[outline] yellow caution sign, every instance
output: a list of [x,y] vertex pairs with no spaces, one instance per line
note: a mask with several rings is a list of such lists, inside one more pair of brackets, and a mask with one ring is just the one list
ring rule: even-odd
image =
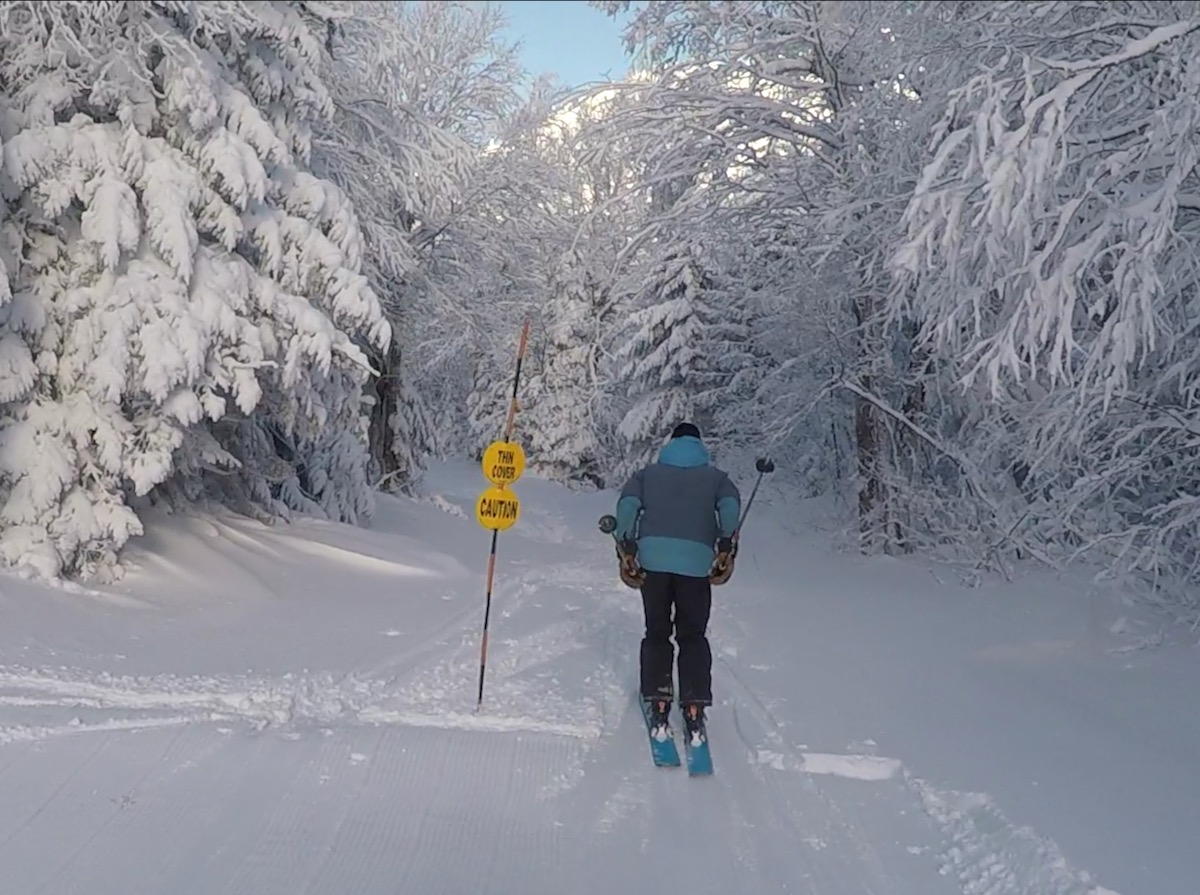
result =
[[502,487],[494,487],[484,491],[477,500],[476,509],[476,520],[486,529],[497,531],[506,530],[518,521],[520,510],[520,503],[515,494]]
[[508,485],[519,479],[525,470],[526,458],[523,450],[517,442],[498,441],[489,445],[483,455],[482,464],[483,473],[490,482],[497,485]]

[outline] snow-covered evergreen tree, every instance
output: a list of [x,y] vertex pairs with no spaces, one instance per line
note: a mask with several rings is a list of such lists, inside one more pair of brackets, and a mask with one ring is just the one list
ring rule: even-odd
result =
[[703,368],[698,377],[700,391],[697,396],[698,418],[706,425],[706,440],[722,455],[756,456],[762,453],[768,437],[759,396],[765,377],[774,367],[765,339],[770,323],[762,293],[762,277],[747,264],[749,246],[739,241],[721,251],[708,251],[715,267],[709,277],[712,288],[700,309],[700,319],[705,329],[706,342]]
[[649,460],[669,430],[679,422],[694,419],[706,389],[708,335],[704,325],[707,276],[689,243],[671,242],[650,247],[652,256],[646,268],[636,270],[637,279],[645,284],[635,302],[622,343],[616,352],[618,367],[616,378],[633,402],[617,428],[626,445],[624,474]]
[[371,510],[359,394],[369,366],[356,341],[384,346],[390,330],[360,270],[362,245],[355,216],[340,190],[306,172],[313,120],[329,112],[329,98],[315,71],[320,48],[296,4],[220,2],[216,3],[68,4],[9,3],[0,8],[0,136],[5,148],[0,190],[10,210],[4,233],[14,294],[5,308],[8,386],[0,436],[0,557],[50,575],[97,572],[113,567],[119,548],[142,527],[129,501],[166,487],[196,498],[211,484],[228,497],[278,513],[296,507],[354,521]]
[[[783,5],[744,0],[701,4],[662,2],[638,10],[626,38],[661,69],[640,91],[645,101],[622,122],[648,171],[648,188],[685,176],[691,184],[673,204],[669,220],[736,239],[741,234],[763,242],[760,258],[769,254],[771,241],[804,248],[783,256],[787,266],[771,285],[791,303],[771,308],[776,363],[760,406],[784,453],[797,460],[831,455],[829,440],[851,432],[857,458],[841,472],[856,480],[863,547],[887,547],[896,540],[894,520],[905,499],[884,484],[894,479],[889,450],[895,418],[887,412],[899,376],[882,321],[888,283],[887,251],[904,196],[924,160],[910,129],[913,118],[938,112],[941,63],[924,65],[927,42],[953,36],[945,12],[930,5],[862,2]],[[823,463],[810,463],[811,479],[828,481]],[[930,90],[917,101],[911,73]],[[834,387],[849,399],[823,400]],[[816,412],[841,418],[818,421]]]
[[597,415],[603,411],[599,387],[600,339],[610,315],[606,311],[607,298],[600,284],[589,274],[578,252],[566,254],[555,271],[549,304],[544,313],[548,321],[544,365],[533,386],[527,420],[532,467],[553,480],[604,486]]
[[[512,365],[516,352],[515,339],[511,344],[512,350],[508,364],[495,354],[481,352],[476,359],[472,375],[472,386],[467,398],[466,415],[469,441],[465,447],[474,458],[479,459],[488,445],[502,437],[511,402],[513,369]],[[514,426],[514,438],[517,431]]]
[[[435,258],[444,242],[458,237],[452,223],[471,207],[475,172],[484,161],[482,149],[517,105],[519,71],[514,47],[501,42],[502,14],[497,8],[448,4],[361,2],[327,4],[336,16],[326,68],[335,113],[317,133],[315,167],[347,190],[362,222],[367,249],[365,272],[383,300],[396,337],[387,350],[370,352],[379,376],[373,384],[372,454],[374,473],[389,488],[405,488],[437,441],[429,421],[435,414],[416,385],[429,385],[419,362],[422,344],[439,332],[445,314],[444,293]],[[442,390],[429,388],[430,398],[438,398]]]
[[[436,260],[444,287],[452,289],[465,305],[441,316],[447,331],[439,344],[467,345],[459,349],[477,358],[476,371],[510,369],[512,340],[526,318],[535,324],[521,384],[521,411],[516,426],[529,437],[524,442],[533,469],[563,481],[595,482],[607,467],[611,447],[603,436],[611,424],[598,397],[604,387],[597,360],[603,353],[613,316],[606,310],[610,302],[610,271],[617,246],[626,238],[620,228],[608,228],[605,216],[597,212],[594,172],[580,156],[577,142],[579,120],[587,118],[553,108],[551,93],[536,93],[497,145],[488,149],[476,181],[481,192],[471,214],[462,216],[450,228],[453,234]],[[493,407],[501,400],[492,373],[479,373],[465,402],[471,408],[472,432],[483,432],[482,445],[497,435]],[[587,347],[577,353],[575,336],[585,338]],[[471,436],[471,445],[481,446],[480,435]]]

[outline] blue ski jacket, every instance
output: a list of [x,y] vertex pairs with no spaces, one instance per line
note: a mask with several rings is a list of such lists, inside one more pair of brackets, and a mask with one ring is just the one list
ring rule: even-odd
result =
[[662,448],[656,462],[635,473],[625,485],[617,502],[615,535],[619,540],[633,539],[637,541],[639,566],[648,571],[668,572],[691,577],[707,577],[711,570],[718,538],[733,536],[740,515],[740,493],[728,475],[710,463],[709,452],[701,440],[691,436],[673,438]]

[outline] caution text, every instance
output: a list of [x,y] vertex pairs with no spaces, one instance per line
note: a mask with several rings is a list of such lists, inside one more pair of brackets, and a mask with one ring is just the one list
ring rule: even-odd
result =
[[519,510],[519,503],[513,499],[484,499],[480,506],[480,514],[486,518],[502,520],[516,520]]

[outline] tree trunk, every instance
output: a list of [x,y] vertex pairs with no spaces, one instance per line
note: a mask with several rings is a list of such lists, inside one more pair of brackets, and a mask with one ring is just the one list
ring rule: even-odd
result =
[[[900,332],[906,342],[905,349],[909,353],[908,379],[901,411],[905,418],[917,425],[925,425],[927,401],[926,382],[932,369],[933,361],[928,348],[917,345],[920,328],[915,320],[905,320]],[[897,433],[906,455],[906,461],[902,471],[911,487],[922,488],[922,480],[932,482],[936,480],[936,457],[929,456],[929,446],[918,437],[913,430],[901,426]],[[912,553],[914,548],[898,521],[894,527],[897,546],[903,553]]]
[[375,402],[372,408],[369,426],[369,436],[370,454],[374,473],[385,490],[395,490],[402,482],[393,481],[399,468],[394,447],[395,434],[391,425],[391,419],[397,408],[399,397],[399,383],[397,372],[400,367],[399,348],[392,344],[382,356],[377,355],[372,358],[381,374],[370,383],[374,392]]
[[[858,482],[858,509],[861,547],[863,553],[871,553],[876,545],[882,496],[882,484],[879,474],[879,454],[880,448],[875,410],[872,404],[860,397],[856,397],[855,412],[855,424]],[[860,379],[865,390],[870,390],[872,383],[870,376],[865,376]]]
[[[860,548],[864,554],[873,553],[886,539],[887,526],[883,477],[883,444],[877,410],[873,404],[856,395],[854,416],[858,480],[858,507],[860,538]],[[879,342],[874,336],[875,316],[875,302],[869,290],[864,290],[863,295],[854,302],[854,311],[859,330],[858,348],[859,382],[865,393],[874,394],[876,382],[873,372],[878,362]]]

